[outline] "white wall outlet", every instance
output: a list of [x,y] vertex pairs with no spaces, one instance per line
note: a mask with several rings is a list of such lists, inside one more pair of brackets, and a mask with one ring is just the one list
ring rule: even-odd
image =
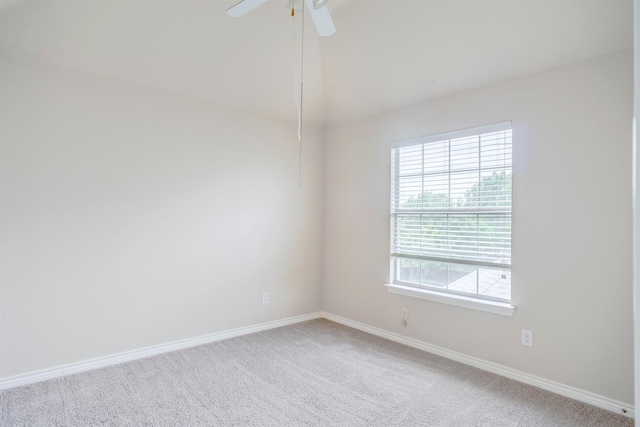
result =
[[269,292],[263,292],[263,295],[262,300],[263,304],[265,304],[269,303]]
[[524,346],[533,347],[533,332],[530,330],[521,329],[521,344]]
[[407,307],[402,307],[402,314],[401,312],[402,318],[402,325],[406,327],[409,313],[409,311]]

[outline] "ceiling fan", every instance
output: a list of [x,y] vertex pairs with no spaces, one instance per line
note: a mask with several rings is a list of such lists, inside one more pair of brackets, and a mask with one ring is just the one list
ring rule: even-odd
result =
[[[288,7],[293,10],[304,1],[307,9],[311,16],[315,26],[320,36],[329,36],[335,33],[336,29],[330,14],[326,6],[329,0],[289,0]],[[266,2],[268,0],[243,0],[230,8],[226,11],[229,16],[236,17],[242,16]]]

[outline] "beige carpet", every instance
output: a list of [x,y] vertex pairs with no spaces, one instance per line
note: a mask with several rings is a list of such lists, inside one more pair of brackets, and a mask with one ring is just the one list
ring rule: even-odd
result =
[[150,358],[0,392],[1,426],[10,426],[454,426],[458,427],[479,426],[633,426],[630,419],[529,386],[324,320],[317,320],[170,353]]

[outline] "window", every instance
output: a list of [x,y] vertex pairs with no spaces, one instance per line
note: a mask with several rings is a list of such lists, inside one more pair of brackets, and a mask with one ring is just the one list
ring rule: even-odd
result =
[[511,301],[512,136],[511,123],[509,122],[393,143],[392,148],[391,240],[392,278],[394,284],[414,288],[503,303]]

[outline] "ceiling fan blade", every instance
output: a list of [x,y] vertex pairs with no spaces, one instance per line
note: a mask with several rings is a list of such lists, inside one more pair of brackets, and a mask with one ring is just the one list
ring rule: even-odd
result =
[[329,36],[335,33],[336,29],[328,9],[327,9],[326,5],[316,10],[313,6],[313,0],[305,0],[306,6],[307,11],[311,16],[319,35],[324,37]]
[[243,0],[230,8],[225,12],[230,16],[235,17],[239,17],[244,15],[267,1],[268,0]]

